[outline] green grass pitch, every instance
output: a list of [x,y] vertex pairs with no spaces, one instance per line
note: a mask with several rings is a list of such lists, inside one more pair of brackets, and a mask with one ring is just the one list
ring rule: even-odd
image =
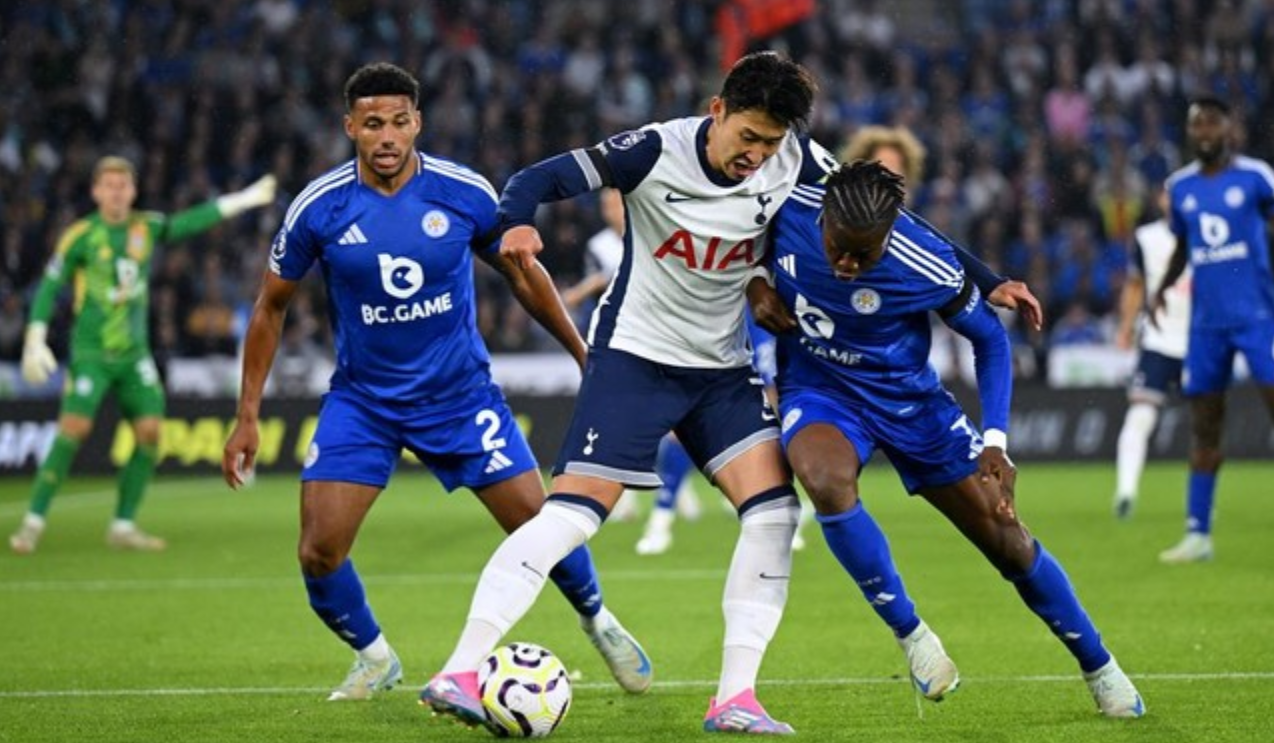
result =
[[[415,702],[420,685],[444,661],[463,621],[478,573],[501,535],[468,493],[446,494],[419,469],[403,469],[374,508],[353,554],[380,622],[405,663],[407,684],[368,703],[327,704],[324,694],[343,677],[352,655],[311,615],[295,563],[298,482],[294,476],[262,477],[251,489],[234,494],[215,479],[158,478],[143,512],[143,525],[171,541],[165,554],[112,553],[102,540],[114,499],[109,479],[76,478],[55,502],[48,531],[36,556],[0,555],[0,741],[111,741],[254,742],[486,740],[488,734],[433,719]],[[1022,466],[1018,486],[1019,511],[1033,531],[1063,563],[1111,649],[1139,685],[1150,711],[1141,721],[1105,720],[1097,714],[1072,659],[990,567],[926,503],[905,497],[886,464],[873,465],[864,476],[863,497],[890,537],[901,571],[917,604],[961,668],[963,687],[943,704],[916,703],[900,650],[825,548],[815,525],[807,529],[809,547],[797,555],[787,613],[763,666],[759,694],[771,712],[813,740],[937,743],[1091,742],[1247,743],[1274,740],[1274,562],[1271,558],[1271,463],[1228,463],[1221,479],[1214,563],[1161,567],[1155,555],[1180,537],[1185,471],[1183,463],[1152,463],[1134,519],[1118,524],[1109,510],[1114,471],[1108,466]],[[545,644],[581,674],[570,715],[554,737],[564,741],[701,741],[700,724],[720,663],[722,585],[737,527],[711,488],[698,482],[706,508],[699,522],[678,523],[673,551],[658,557],[636,557],[637,523],[609,523],[592,542],[609,605],[645,644],[655,663],[656,684],[645,697],[626,697],[612,682],[566,605],[551,587],[509,637]],[[27,480],[0,480],[0,530],[12,531],[25,506]]]

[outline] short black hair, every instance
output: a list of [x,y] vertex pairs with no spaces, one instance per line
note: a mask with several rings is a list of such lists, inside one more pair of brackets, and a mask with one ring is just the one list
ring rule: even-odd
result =
[[902,177],[886,168],[878,161],[858,160],[842,164],[828,175],[825,185],[825,195],[823,201],[824,219],[853,230],[866,232],[893,223],[903,205],[905,194]]
[[1197,107],[1214,110],[1222,115],[1227,117],[1231,115],[1232,108],[1228,102],[1221,98],[1214,95],[1206,94],[1194,98],[1191,102],[1190,107]]
[[763,111],[785,126],[801,131],[807,127],[812,110],[817,84],[809,71],[799,64],[773,51],[750,53],[741,58],[732,66],[723,83],[720,96],[728,113],[750,110]]
[[345,83],[344,94],[347,111],[352,110],[356,100],[368,97],[402,95],[409,97],[414,108],[418,106],[420,86],[415,77],[399,66],[384,61],[365,65],[354,72]]

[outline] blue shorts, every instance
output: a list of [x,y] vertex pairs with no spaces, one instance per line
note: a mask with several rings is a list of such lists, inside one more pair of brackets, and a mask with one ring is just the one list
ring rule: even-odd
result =
[[1215,329],[1197,329],[1192,326],[1189,336],[1188,350],[1184,365],[1183,390],[1187,396],[1227,390],[1231,382],[1235,352],[1244,354],[1253,381],[1264,386],[1274,385],[1274,322],[1265,321],[1235,328]]
[[334,390],[323,396],[317,426],[305,460],[301,481],[330,481],[349,482],[384,488],[405,448],[427,466],[449,492],[461,486],[477,489],[503,481],[537,467],[537,463],[498,386],[490,385],[474,390],[461,404],[440,416],[436,408],[423,409],[401,404],[386,404],[346,390]]
[[860,467],[865,466],[877,447],[887,455],[908,492],[914,494],[926,488],[948,485],[962,480],[977,471],[979,455],[983,447],[981,436],[949,393],[942,391],[917,400],[913,411],[905,417],[882,412],[852,398],[831,394],[823,390],[804,389],[783,392],[779,403],[783,414],[782,439],[785,449],[798,431],[815,422],[835,426],[851,443],[859,455]]
[[1183,364],[1182,359],[1169,356],[1147,349],[1142,349],[1139,355],[1136,369],[1129,385],[1128,396],[1130,400],[1143,401],[1161,405],[1171,393],[1180,389]]
[[662,365],[612,348],[591,351],[570,425],[553,474],[579,474],[614,481],[633,488],[657,488],[662,484],[654,468],[660,440],[670,431],[674,431],[696,465],[711,478],[735,457],[762,442],[779,438],[777,417],[766,401],[763,383],[751,367],[731,369],[694,369]]

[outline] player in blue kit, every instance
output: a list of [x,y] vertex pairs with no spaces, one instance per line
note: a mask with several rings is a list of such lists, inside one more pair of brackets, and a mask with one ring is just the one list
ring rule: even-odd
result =
[[1242,353],[1259,392],[1274,420],[1274,283],[1267,232],[1274,209],[1274,170],[1265,162],[1231,152],[1232,124],[1228,105],[1218,98],[1204,97],[1193,102],[1187,114],[1187,134],[1198,159],[1169,176],[1170,224],[1177,246],[1155,301],[1156,312],[1166,305],[1166,294],[1189,264],[1192,274],[1190,329],[1185,359],[1182,389],[1190,404],[1191,426],[1186,534],[1178,544],[1159,555],[1164,563],[1182,563],[1208,560],[1213,556],[1212,519],[1218,473],[1222,463],[1221,439],[1225,421],[1225,393],[1231,382],[1235,353]]
[[[877,162],[859,161],[835,169],[823,187],[802,185],[779,213],[772,230],[773,287],[758,277],[749,282],[748,295],[758,322],[779,335],[778,383],[784,447],[790,463],[815,506],[827,544],[882,619],[890,626],[907,656],[917,689],[930,699],[940,699],[960,682],[957,669],[917,612],[895,568],[885,536],[860,501],[858,474],[877,448],[888,455],[909,493],[920,494],[944,514],[993,564],[1077,659],[1102,714],[1130,718],[1145,713],[1141,697],[1103,644],[1060,565],[1018,520],[1013,495],[1015,471],[1006,453],[1011,380],[1010,345],[1005,330],[963,270],[954,244],[905,208],[902,179]],[[981,435],[940,381],[929,360],[931,311],[973,343],[984,426]]]
[[515,174],[502,195],[503,252],[526,266],[544,246],[533,224],[537,205],[613,185],[623,194],[627,221],[623,261],[594,314],[589,333],[590,353],[572,421],[554,469],[553,491],[540,515],[506,539],[489,560],[476,589],[468,621],[450,658],[421,694],[435,710],[477,723],[483,714],[476,693],[477,665],[534,602],[543,584],[544,568],[596,534],[625,487],[654,488],[661,483],[653,468],[660,439],[673,430],[694,462],[725,495],[740,517],[740,531],[726,576],[722,608],[725,623],[721,673],[702,725],[706,732],[790,735],[792,727],[771,717],[756,698],[755,686],[763,656],[780,622],[787,596],[799,502],[781,452],[776,416],[753,369],[745,324],[744,287],[764,254],[764,236],[773,217],[799,184],[820,182],[836,161],[824,148],[798,133],[811,114],[815,85],[807,70],[776,53],[758,52],[736,61],[709,107],[709,114],[652,124],[543,161]]
[[[265,381],[277,348],[286,311],[302,277],[317,261],[327,286],[337,362],[302,472],[300,562],[312,609],[357,654],[347,679],[331,693],[329,700],[364,699],[401,681],[401,665],[373,616],[349,554],[362,521],[391,476],[404,448],[418,456],[448,490],[469,487],[505,531],[513,531],[539,512],[545,495],[537,464],[489,370],[489,356],[476,327],[472,257],[476,254],[503,274],[518,299],[583,365],[586,349],[545,271],[537,262],[524,269],[497,253],[497,196],[486,180],[468,168],[418,152],[413,145],[422,127],[417,80],[399,67],[379,62],[359,69],[347,80],[345,131],[356,147],[357,158],[316,179],[295,198],[272,247],[268,270],[247,331],[237,423],[225,447],[222,465],[225,480],[237,489],[252,468],[259,443],[257,419]],[[640,694],[650,686],[650,664],[643,650],[604,606],[590,554],[581,546],[546,571],[579,613],[581,624],[624,690]]]

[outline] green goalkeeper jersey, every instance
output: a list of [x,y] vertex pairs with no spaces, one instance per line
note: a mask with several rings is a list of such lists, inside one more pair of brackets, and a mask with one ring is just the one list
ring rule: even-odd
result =
[[37,290],[30,315],[30,322],[49,322],[58,293],[69,282],[73,282],[75,315],[70,346],[71,359],[85,361],[127,361],[149,355],[148,321],[149,301],[148,283],[156,245],[184,239],[209,229],[223,219],[215,202],[209,202],[170,216],[155,212],[134,211],[122,224],[106,224],[97,211],[77,221],[62,234]]

